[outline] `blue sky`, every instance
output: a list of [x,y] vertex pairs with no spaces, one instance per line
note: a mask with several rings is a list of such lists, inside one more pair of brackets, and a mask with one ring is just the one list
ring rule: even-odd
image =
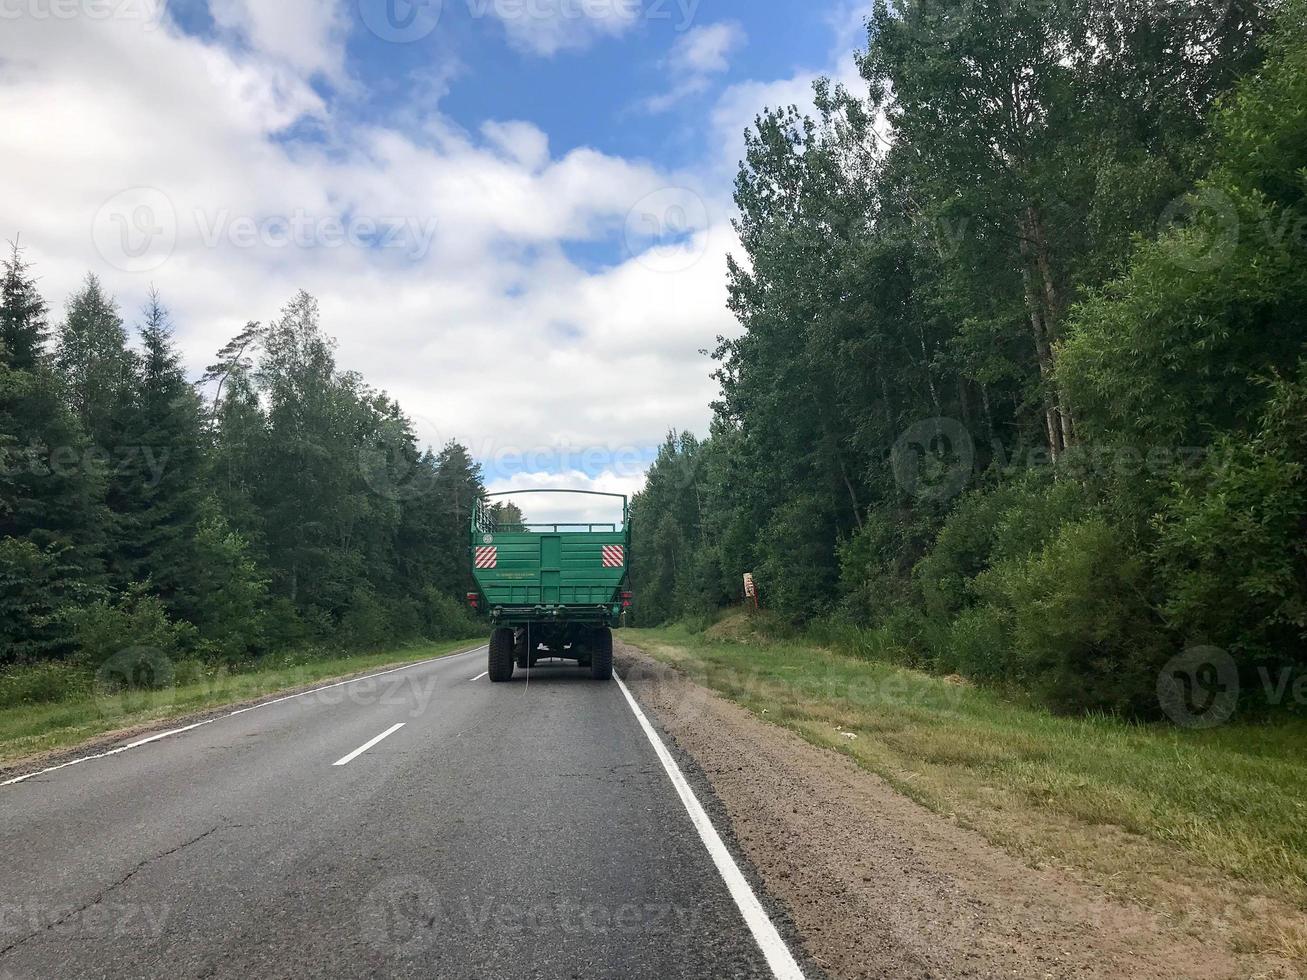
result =
[[[725,256],[739,250],[731,227],[730,190],[744,126],[767,105],[805,101],[817,73],[850,79],[862,8],[841,0],[430,0],[418,9],[396,0],[113,0],[109,16],[42,16],[36,1],[0,32],[0,89],[10,123],[0,134],[0,174],[6,181],[6,234],[20,233],[56,307],[89,270],[103,277],[131,319],[152,284],[163,292],[189,363],[197,367],[248,319],[269,320],[300,287],[320,298],[325,329],[338,338],[338,361],[399,398],[427,443],[457,437],[470,445],[496,488],[542,484],[633,491],[667,428],[706,428],[712,365],[698,352],[736,327],[725,309]],[[513,366],[512,385],[489,396],[490,364]]]

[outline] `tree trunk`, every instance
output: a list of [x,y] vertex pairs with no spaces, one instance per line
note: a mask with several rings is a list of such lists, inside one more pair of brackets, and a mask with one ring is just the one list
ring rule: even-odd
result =
[[1056,336],[1056,320],[1059,297],[1052,277],[1043,230],[1034,207],[1028,209],[1018,228],[1021,271],[1027,308],[1031,324],[1037,361],[1046,393],[1044,397],[1046,431],[1051,458],[1056,462],[1073,441],[1073,426],[1064,395],[1054,387],[1054,357],[1052,343]]
[[853,486],[848,476],[842,457],[837,451],[837,460],[841,474],[852,504],[852,510],[855,521],[860,530],[863,526],[863,521],[861,514],[860,506]]
[[[1037,208],[1032,205],[1027,209],[1027,222],[1030,238],[1030,245],[1039,275],[1045,312],[1045,334],[1050,348],[1060,336],[1063,308],[1063,302],[1054,277],[1047,236],[1042,217]],[[1064,449],[1074,444],[1074,420],[1065,390],[1059,384],[1056,395],[1061,437]]]

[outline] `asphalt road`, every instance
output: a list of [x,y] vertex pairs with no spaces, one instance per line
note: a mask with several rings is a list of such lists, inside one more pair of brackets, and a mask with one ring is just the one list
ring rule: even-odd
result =
[[617,684],[595,682],[575,667],[542,666],[504,686],[488,683],[484,649],[250,710],[138,748],[0,787],[0,980],[66,977],[769,977],[771,971],[682,800]]

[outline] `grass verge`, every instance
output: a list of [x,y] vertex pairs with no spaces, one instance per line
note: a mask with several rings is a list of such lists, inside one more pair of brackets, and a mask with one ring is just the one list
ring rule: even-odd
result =
[[[1128,724],[1109,717],[1063,718],[958,681],[848,656],[798,640],[775,642],[722,640],[678,628],[624,631],[621,638],[768,720],[793,729],[811,742],[839,750],[931,809],[958,818],[997,843],[1032,860],[1084,872],[1117,893],[1174,912],[1197,889],[1221,891],[1238,882],[1258,894],[1242,903],[1255,911],[1262,896],[1307,911],[1307,723],[1225,727],[1204,731]],[[1251,945],[1289,955],[1307,954],[1307,935],[1301,924],[1271,917],[1248,928]]]
[[99,691],[90,676],[82,683],[68,683],[59,700],[0,707],[0,766],[8,766],[25,758],[70,747],[110,732],[138,727],[357,674],[425,660],[467,649],[482,641],[478,638],[422,644],[384,652],[335,656],[322,658],[295,655],[273,656],[242,670],[194,663],[178,664],[174,683],[158,690],[109,692]]

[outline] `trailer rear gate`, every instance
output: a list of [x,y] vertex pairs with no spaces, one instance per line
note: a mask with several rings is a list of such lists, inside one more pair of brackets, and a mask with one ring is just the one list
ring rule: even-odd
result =
[[625,576],[625,540],[622,531],[542,533],[512,531],[489,534],[493,542],[480,548],[494,548],[493,565],[477,568],[477,577],[489,607],[601,605],[611,603]]

